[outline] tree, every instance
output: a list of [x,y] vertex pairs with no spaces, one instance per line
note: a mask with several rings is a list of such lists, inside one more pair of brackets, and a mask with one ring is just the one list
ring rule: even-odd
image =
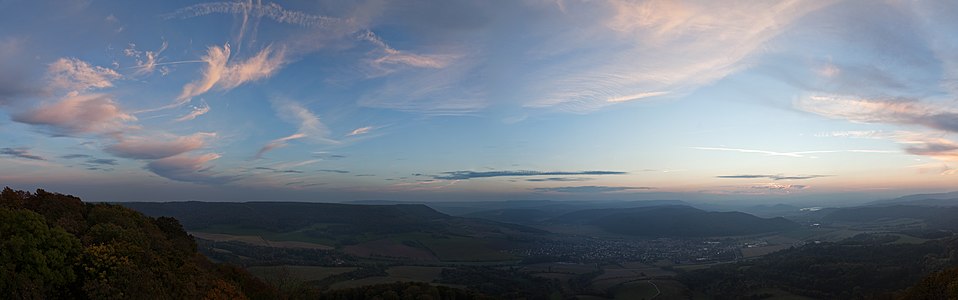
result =
[[41,215],[27,210],[0,208],[0,298],[17,299],[59,298],[68,297],[77,278],[74,268],[75,260],[82,252],[80,241],[61,228],[52,228],[47,225]]

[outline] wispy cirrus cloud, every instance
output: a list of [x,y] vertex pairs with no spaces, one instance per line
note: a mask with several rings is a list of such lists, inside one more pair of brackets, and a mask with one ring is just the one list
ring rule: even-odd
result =
[[212,14],[226,14],[239,15],[244,18],[242,27],[245,27],[250,18],[259,18],[266,17],[276,22],[297,25],[305,27],[318,27],[329,26],[351,22],[350,20],[318,15],[310,14],[292,10],[288,10],[275,3],[258,1],[247,1],[201,3],[179,9],[169,14],[163,16],[168,19],[177,18],[190,18]]
[[370,126],[367,126],[363,127],[357,128],[352,131],[345,136],[354,136],[359,135],[366,134],[372,131],[374,127]]
[[262,147],[257,152],[255,158],[259,159],[266,153],[275,149],[287,146],[290,141],[307,138],[311,140],[327,143],[334,144],[339,142],[329,138],[330,132],[317,116],[300,104],[294,102],[275,100],[274,107],[281,118],[297,123],[299,127],[297,132],[291,135],[272,140]]
[[44,157],[31,153],[29,148],[21,147],[13,148],[7,147],[3,147],[5,148],[0,148],[0,155],[4,155],[12,157],[33,160],[39,160],[43,161],[47,160]]
[[[795,21],[809,13],[829,5],[832,1],[739,2],[733,3],[674,1],[645,1],[613,0],[602,3],[582,2],[564,2],[565,12],[579,16],[583,22],[560,32],[560,37],[552,42],[542,43],[544,59],[561,58],[549,67],[536,71],[534,91],[538,96],[526,104],[527,107],[549,107],[572,112],[588,112],[616,103],[665,96],[680,96],[725,77],[746,67],[746,59],[763,48],[769,41],[788,28]],[[577,54],[571,59],[567,58],[570,53]]]
[[211,153],[196,155],[182,154],[152,161],[146,165],[146,169],[158,175],[171,180],[204,184],[222,184],[237,180],[239,177],[219,174],[211,170],[213,168],[208,163],[221,157],[219,154]]
[[792,176],[784,175],[768,175],[746,174],[741,175],[725,175],[715,176],[716,178],[731,179],[756,179],[761,178],[775,180],[801,180],[819,178],[825,177],[829,177],[832,175],[790,175]]
[[210,107],[205,101],[201,101],[200,105],[191,107],[191,112],[174,120],[176,122],[181,122],[185,121],[192,120],[209,112],[210,111]]
[[[168,47],[168,43],[164,40],[160,47],[157,51],[143,51],[137,50],[135,44],[130,44],[128,48],[124,49],[123,53],[127,56],[135,59],[134,75],[144,75],[151,74],[156,70],[157,66],[162,65],[160,56]],[[161,68],[161,73],[165,74],[169,71]]]
[[443,180],[465,180],[477,178],[504,177],[540,176],[576,175],[620,175],[627,174],[627,172],[613,171],[578,171],[574,172],[558,171],[543,171],[521,170],[517,170],[515,171],[457,171],[443,172],[442,175],[434,175],[433,178]]
[[534,191],[541,192],[575,193],[604,193],[628,191],[643,190],[650,190],[655,188],[649,187],[630,187],[608,186],[566,186],[564,187],[557,187],[537,188],[533,189]]
[[377,46],[380,52],[379,57],[370,61],[370,64],[382,70],[384,74],[391,72],[390,65],[402,65],[420,68],[426,68],[439,69],[448,66],[456,57],[452,55],[424,55],[408,53],[394,49],[373,32],[369,30],[365,30],[359,34],[359,38],[369,42]]
[[255,55],[243,61],[235,62],[230,62],[231,50],[228,43],[223,46],[212,46],[207,49],[207,54],[200,59],[207,64],[200,79],[185,85],[177,99],[177,103],[184,103],[191,98],[205,93],[214,88],[221,90],[230,90],[245,83],[270,77],[282,67],[284,63],[285,54],[283,50],[275,50],[271,47],[266,47]]
[[113,80],[123,77],[113,69],[97,66],[93,66],[86,62],[75,58],[61,58],[50,64],[47,71],[51,86],[55,88],[70,91],[75,91],[79,92],[99,88],[107,88],[113,86]]

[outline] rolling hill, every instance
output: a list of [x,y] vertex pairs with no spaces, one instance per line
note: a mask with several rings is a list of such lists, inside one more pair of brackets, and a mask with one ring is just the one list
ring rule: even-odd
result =
[[958,206],[958,191],[954,192],[929,194],[921,194],[909,195],[892,199],[880,200],[867,203],[866,206],[890,206],[901,205],[924,206],[947,206],[949,207]]
[[624,209],[598,209],[577,211],[550,219],[546,223],[566,224],[593,225],[608,232],[636,236],[659,237],[696,237],[744,235],[784,231],[795,229],[801,225],[783,218],[761,218],[741,212],[710,212],[686,206],[655,206]]
[[958,212],[958,207],[943,207],[900,205],[892,206],[867,206],[838,209],[823,217],[821,221],[840,222],[875,222],[888,221],[900,219],[913,219],[923,221],[926,226],[936,229],[945,229],[958,230]]
[[[540,238],[546,231],[525,226],[479,219],[450,216],[420,204],[367,205],[291,202],[248,202],[244,203],[198,202],[131,203],[121,204],[154,217],[164,216],[178,218],[187,230],[198,233],[208,233],[253,245],[275,247],[282,245],[296,245],[317,248],[336,248],[337,253],[344,253],[351,256],[399,261],[477,261],[506,260],[515,258],[503,251]],[[259,262],[237,262],[251,265]],[[216,247],[226,247],[224,242]],[[253,252],[266,251],[262,249]]]

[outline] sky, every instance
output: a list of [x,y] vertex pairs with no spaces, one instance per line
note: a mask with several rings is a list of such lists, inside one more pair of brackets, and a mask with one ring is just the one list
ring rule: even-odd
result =
[[393,200],[412,201],[676,199],[719,202],[841,203],[954,190],[958,175],[958,5],[951,1],[631,1],[627,0],[405,1],[236,1],[232,2],[0,0],[0,185],[71,193],[90,201],[316,201]]

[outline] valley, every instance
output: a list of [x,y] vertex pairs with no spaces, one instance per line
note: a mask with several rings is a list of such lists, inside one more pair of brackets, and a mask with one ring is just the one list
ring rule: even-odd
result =
[[[149,215],[182,218],[187,229],[197,240],[200,251],[212,259],[242,266],[268,282],[289,288],[315,288],[331,290],[397,282],[419,282],[504,295],[502,288],[534,281],[551,289],[522,291],[549,298],[609,299],[642,297],[685,298],[701,296],[700,287],[688,284],[695,274],[734,265],[760,263],[780,253],[797,253],[823,245],[895,247],[913,247],[949,239],[955,229],[924,207],[893,208],[865,207],[829,209],[827,214],[811,211],[796,211],[787,218],[762,218],[739,212],[711,212],[668,201],[647,203],[635,202],[612,208],[589,208],[569,203],[542,202],[520,208],[501,208],[517,204],[504,202],[496,209],[461,212],[460,216],[445,214],[424,204],[329,204],[281,203],[271,209],[268,216],[249,213],[262,211],[268,203],[124,203]],[[794,296],[791,292],[772,287],[756,290],[758,294]],[[195,204],[219,213],[215,217],[195,216]],[[491,287],[469,286],[473,277],[493,282]],[[356,225],[369,219],[372,213],[381,227]],[[267,225],[257,226],[256,219]],[[534,216],[523,220],[520,215]]]

